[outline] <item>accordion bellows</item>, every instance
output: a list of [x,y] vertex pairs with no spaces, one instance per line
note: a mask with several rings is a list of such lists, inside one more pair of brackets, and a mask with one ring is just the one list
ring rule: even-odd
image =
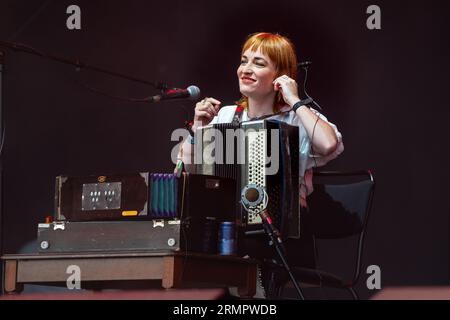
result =
[[178,183],[178,179],[172,174],[150,174],[149,178],[150,196],[149,194],[150,206],[150,215],[154,218],[175,218],[177,214],[177,209]]

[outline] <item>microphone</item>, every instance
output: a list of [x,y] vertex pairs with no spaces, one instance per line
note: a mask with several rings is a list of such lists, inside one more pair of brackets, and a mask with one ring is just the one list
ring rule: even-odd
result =
[[241,197],[242,203],[245,208],[249,208],[252,209],[258,207],[262,202],[263,204],[264,196],[264,192],[263,188],[254,184],[249,184],[243,188],[241,192]]
[[297,67],[308,67],[313,63],[310,61],[305,61],[298,63]]
[[[261,218],[263,222],[263,226],[266,231],[271,238],[281,244],[282,242],[280,234],[273,224],[273,222],[267,210],[268,196],[266,192],[263,187],[258,186],[255,184],[248,184],[242,189],[241,194],[241,201],[243,206],[246,211],[253,210],[257,211]],[[257,208],[262,204],[263,204],[263,208]]]
[[185,89],[170,89],[159,95],[156,95],[148,98],[149,103],[150,102],[159,102],[165,100],[179,99],[183,99],[198,100],[200,97],[200,89],[196,86],[192,85]]

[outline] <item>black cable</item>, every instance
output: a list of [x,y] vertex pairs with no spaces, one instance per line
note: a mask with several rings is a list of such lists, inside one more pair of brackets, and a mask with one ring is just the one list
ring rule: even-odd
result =
[[18,42],[11,43],[11,45],[10,47],[10,43],[4,43],[0,42],[0,45],[4,45],[5,47],[9,47],[13,49],[13,50],[17,50],[32,54],[37,55],[43,57],[47,57],[47,56],[44,52],[37,49],[31,46]]
[[167,85],[161,81],[153,82],[137,78],[116,72],[83,63],[77,59],[73,60],[40,51],[28,45],[22,44],[21,43],[7,42],[0,40],[0,47],[4,47],[9,48],[15,51],[19,51],[35,55],[54,61],[74,66],[78,69],[86,69],[101,73],[106,74],[112,77],[116,77],[143,84],[150,85],[156,89],[163,90],[167,90]]
[[[150,102],[152,97],[150,96],[143,98],[132,98],[121,96],[114,95],[97,89],[87,85],[79,81],[75,80],[74,79],[75,84],[76,84],[87,90],[99,95],[113,99],[130,102],[136,103],[143,103]],[[189,117],[189,111],[184,105],[180,105],[181,109],[182,108],[186,115],[186,119],[190,118]],[[81,70],[77,70],[78,73]]]
[[308,66],[304,67],[303,66],[303,70],[305,71],[305,78],[303,84],[303,90],[307,98],[308,98],[312,99],[312,103],[316,106],[318,107],[318,109],[322,111],[322,109],[320,105],[310,96],[309,95],[306,90],[306,85],[308,78]]
[[79,85],[85,89],[99,95],[106,97],[123,101],[132,102],[137,102],[142,103],[151,101],[151,96],[143,98],[132,98],[114,95],[107,93],[89,86],[80,82],[75,82]]
[[318,122],[320,118],[318,114],[317,113],[317,118],[315,123],[313,129],[311,140],[311,148],[312,154],[314,161],[314,165],[315,163],[314,167],[317,167],[317,163],[315,155],[315,153],[313,145],[314,136],[316,127]]
[[[315,102],[313,98],[307,93],[306,86],[308,78],[308,66],[306,66],[302,68],[305,72],[305,77],[303,83],[303,92],[305,93],[306,97],[311,99],[313,104],[316,105],[322,112],[322,109],[319,104]],[[311,148],[312,154],[314,161],[314,167],[317,167],[317,162],[315,157],[315,153],[313,145],[314,136],[316,127],[318,122],[320,118],[318,114],[317,113],[317,118],[315,123],[313,129],[311,140]]]

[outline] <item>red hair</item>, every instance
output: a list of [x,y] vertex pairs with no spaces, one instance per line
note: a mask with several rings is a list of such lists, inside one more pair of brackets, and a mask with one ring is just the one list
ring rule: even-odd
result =
[[[260,32],[262,33],[256,33],[249,35],[242,48],[242,54],[249,49],[253,51],[260,49],[262,53],[270,58],[275,65],[278,77],[284,74],[295,80],[297,79],[297,58],[295,52],[295,47],[291,41],[287,38],[278,34]],[[285,103],[280,92],[277,92],[274,103],[274,112],[278,111]],[[248,99],[246,96],[242,96],[238,103],[240,105],[245,108],[248,108]]]

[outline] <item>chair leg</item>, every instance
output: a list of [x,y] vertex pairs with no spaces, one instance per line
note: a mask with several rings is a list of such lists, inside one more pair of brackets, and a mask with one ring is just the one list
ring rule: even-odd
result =
[[267,299],[271,299],[276,300],[283,299],[282,295],[283,295],[285,283],[278,283],[275,277],[272,274],[272,278],[270,280],[266,289],[266,295]]
[[283,299],[282,296],[284,287],[283,285],[279,285],[276,289],[276,291],[277,299],[281,299],[279,300]]
[[355,300],[359,300],[359,297],[353,287],[348,287],[346,288],[351,294],[353,299]]

